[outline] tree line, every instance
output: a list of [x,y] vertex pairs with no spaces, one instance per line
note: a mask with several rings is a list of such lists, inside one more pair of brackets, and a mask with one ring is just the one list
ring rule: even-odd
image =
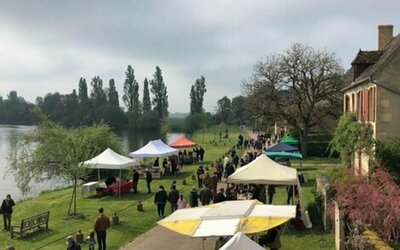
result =
[[[22,97],[18,96],[16,91],[11,91],[4,100],[0,96],[0,124],[21,124],[28,125],[36,123],[32,111],[34,107],[38,107],[48,119],[66,127],[73,127],[86,126],[103,122],[116,129],[126,127],[145,129],[160,129],[163,123],[171,122],[168,109],[169,105],[167,87],[164,81],[161,68],[156,66],[152,79],[144,79],[142,92],[136,78],[134,68],[128,64],[125,74],[125,79],[123,83],[123,91],[121,99],[116,87],[115,79],[110,79],[107,86],[99,76],[94,76],[89,83],[83,77],[79,79],[78,88],[72,90],[70,94],[49,93],[42,97],[37,97],[34,104],[28,102]],[[231,99],[224,97],[218,101],[215,114],[206,113],[203,106],[206,89],[205,77],[201,76],[192,84],[189,95],[190,101],[189,115],[181,124],[180,131],[191,133],[198,129],[203,128],[213,123],[223,123],[231,124],[240,122],[243,111],[242,104],[245,97],[239,96]]]

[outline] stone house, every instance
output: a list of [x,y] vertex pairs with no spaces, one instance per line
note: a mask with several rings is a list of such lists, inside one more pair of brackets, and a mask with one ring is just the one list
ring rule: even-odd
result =
[[[344,95],[344,113],[353,112],[356,114],[358,120],[368,122],[373,126],[373,137],[377,140],[384,140],[400,136],[400,34],[393,38],[393,25],[379,25],[377,41],[378,45],[377,50],[367,51],[360,50],[351,64],[352,66],[353,75],[351,84],[343,89]],[[362,153],[361,157],[355,156],[353,159],[353,165],[355,174],[368,174],[370,169],[369,157]]]

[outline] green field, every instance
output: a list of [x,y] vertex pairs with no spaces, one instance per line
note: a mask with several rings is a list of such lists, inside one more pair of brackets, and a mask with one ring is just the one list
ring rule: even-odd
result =
[[[72,189],[68,188],[42,193],[39,197],[25,201],[17,202],[13,216],[13,225],[17,225],[21,219],[46,211],[50,211],[50,217],[49,230],[36,232],[24,238],[11,240],[9,233],[4,231],[0,232],[0,250],[8,246],[13,246],[17,249],[65,249],[65,236],[75,234],[80,228],[86,237],[92,229],[98,208],[103,206],[106,214],[110,216],[115,213],[119,215],[121,223],[109,229],[107,239],[108,249],[117,249],[153,227],[159,218],[153,203],[153,194],[146,194],[145,180],[139,180],[139,194],[124,194],[121,198],[108,196],[103,198],[85,197],[78,196],[77,203],[77,211],[84,215],[85,219],[65,219]],[[297,232],[290,230],[285,231],[281,239],[283,245],[282,249],[334,249],[333,233],[324,234],[318,227],[309,231]],[[213,129],[195,134],[192,139],[204,147],[206,152],[204,165],[209,165],[222,156],[236,141],[238,134],[244,131],[230,129],[230,135],[231,141],[225,140],[221,142],[215,141],[216,135]],[[303,194],[306,204],[314,200],[311,190],[315,185],[314,179],[316,174],[322,172],[328,172],[336,167],[336,163],[328,159],[310,159],[304,161],[300,170],[308,175],[309,181],[303,188]],[[152,185],[152,190],[157,191],[159,184],[169,188],[173,180],[177,180],[177,188],[188,200],[188,194],[192,186],[196,185],[196,181],[190,178],[199,165],[184,166],[182,174],[175,177],[167,177],[161,180],[153,180]],[[277,188],[277,193],[274,198],[274,204],[284,204],[287,197],[283,188]],[[144,206],[144,212],[137,212],[136,206],[140,200]],[[186,178],[187,185],[182,185],[182,178]],[[299,163],[295,162],[293,165],[297,167]],[[86,243],[81,248],[86,249]],[[168,205],[165,212],[169,212]]]

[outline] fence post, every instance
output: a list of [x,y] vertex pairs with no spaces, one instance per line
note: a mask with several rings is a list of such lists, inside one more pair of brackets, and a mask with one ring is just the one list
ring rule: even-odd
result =
[[343,250],[345,249],[344,244],[345,239],[344,232],[344,224],[343,219],[340,214],[340,211],[338,203],[335,201],[334,200],[335,208],[335,242],[336,250]]

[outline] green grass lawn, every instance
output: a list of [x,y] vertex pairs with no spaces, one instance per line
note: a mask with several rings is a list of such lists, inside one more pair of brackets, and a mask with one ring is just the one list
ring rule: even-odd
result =
[[[121,198],[108,196],[103,198],[83,197],[78,196],[77,203],[77,211],[86,217],[80,220],[70,219],[64,219],[68,209],[72,188],[42,193],[39,197],[25,201],[17,202],[13,216],[13,225],[18,225],[21,219],[46,211],[50,211],[50,219],[49,230],[36,232],[24,238],[11,240],[8,232],[0,232],[0,250],[11,245],[19,249],[65,249],[65,237],[76,232],[81,229],[85,237],[89,234],[93,227],[98,208],[103,207],[107,215],[118,214],[120,218],[120,224],[109,229],[107,239],[108,249],[117,249],[153,227],[159,219],[153,202],[154,194],[146,194],[145,180],[141,179],[139,183],[139,194],[124,194]],[[282,249],[334,249],[334,238],[333,233],[324,233],[317,226],[315,229],[299,232],[289,230],[284,233],[281,238],[283,245]],[[204,165],[210,165],[218,158],[222,157],[235,143],[239,133],[244,133],[237,129],[230,129],[230,142],[226,140],[219,142],[218,137],[215,145],[214,140],[216,136],[212,128],[207,131],[196,133],[192,139],[204,147],[206,152]],[[308,175],[309,181],[303,188],[303,196],[306,204],[313,201],[314,197],[310,190],[316,185],[314,179],[317,173],[328,173],[337,167],[334,161],[320,158],[304,160],[301,169],[296,161],[292,165]],[[198,165],[185,166],[181,175],[160,180],[155,179],[152,183],[152,191],[157,191],[159,184],[169,189],[173,180],[177,180],[177,188],[188,200],[188,194],[192,186],[196,185],[197,181],[190,178],[192,173],[197,169]],[[285,204],[286,195],[283,187],[279,187],[274,198],[274,204]],[[137,212],[136,206],[140,200],[144,206],[144,212]],[[182,178],[186,178],[187,185],[182,185]],[[169,214],[169,205],[165,211]],[[81,248],[86,249],[86,243]],[[244,151],[239,151],[240,156]]]

